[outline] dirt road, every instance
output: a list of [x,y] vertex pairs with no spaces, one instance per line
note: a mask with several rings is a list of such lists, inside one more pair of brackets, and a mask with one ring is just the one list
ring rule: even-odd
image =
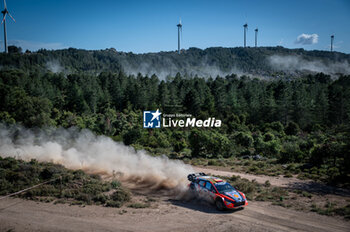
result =
[[[153,202],[151,208],[140,209],[136,209],[124,207],[120,208],[109,208],[97,206],[70,206],[66,204],[40,203],[14,198],[10,198],[0,201],[0,231],[143,231],[211,231],[308,231],[312,232],[319,231],[350,231],[350,222],[337,218],[322,216],[311,212],[307,213],[272,205],[266,202],[249,202],[249,205],[243,210],[222,212],[218,212],[215,207],[207,204],[207,203],[194,200],[188,202],[182,201],[177,201],[165,196],[159,196],[156,202]],[[135,193],[136,197],[145,197]]]
[[251,181],[254,180],[261,184],[265,183],[265,181],[269,181],[272,186],[276,186],[281,187],[295,189],[308,190],[306,191],[326,194],[335,194],[339,196],[343,196],[350,197],[350,191],[348,190],[334,187],[321,183],[315,182],[311,180],[301,180],[295,177],[286,178],[282,176],[274,176],[258,175],[221,170],[219,168],[195,167],[194,168],[196,172],[203,172],[208,174],[231,177],[233,175],[240,176],[241,178],[245,178]]
[[304,183],[307,181],[301,180],[300,180],[294,177],[290,178],[276,177],[273,176],[257,175],[228,171],[226,171],[214,168],[196,167],[194,167],[195,171],[198,172],[210,173],[214,175],[226,176],[230,177],[233,175],[238,175],[242,177],[240,178],[245,178],[249,180],[253,180],[254,179],[259,183],[263,184],[264,182],[268,180],[273,186],[286,187],[293,183]]
[[[214,231],[259,231],[308,231],[312,232],[319,231],[349,231],[350,227],[350,223],[339,219],[318,215],[314,213],[308,213],[300,212],[276,206],[272,206],[268,203],[263,202],[251,202],[246,209],[233,212],[229,212],[219,213],[214,207],[202,202],[191,201],[191,202],[169,201],[165,199],[161,199],[154,208],[140,209],[121,208],[121,209],[90,206],[85,207],[54,204],[50,203],[39,203],[18,199],[8,199],[0,203],[0,231]],[[127,210],[124,214],[123,210]]]

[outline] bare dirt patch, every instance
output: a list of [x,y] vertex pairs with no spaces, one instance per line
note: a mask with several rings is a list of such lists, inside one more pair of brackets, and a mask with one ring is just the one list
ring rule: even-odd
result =
[[178,201],[170,201],[167,199],[161,199],[150,208],[136,209],[127,207],[119,208],[108,208],[97,206],[82,206],[56,205],[49,203],[40,203],[18,199],[8,199],[0,203],[0,231],[120,231],[212,231],[213,229],[223,231],[336,231],[347,231],[350,227],[350,223],[340,219],[323,216],[312,213],[300,212],[276,206],[272,206],[268,203],[264,202],[251,202],[246,209],[237,211],[218,212],[214,207],[201,202],[192,201],[188,202]]

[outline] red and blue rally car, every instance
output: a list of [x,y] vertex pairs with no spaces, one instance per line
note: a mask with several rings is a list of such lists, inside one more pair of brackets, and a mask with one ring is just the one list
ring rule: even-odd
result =
[[218,210],[231,209],[242,208],[249,204],[244,194],[236,189],[227,182],[219,178],[211,176],[208,176],[203,173],[197,173],[195,174],[189,174],[187,179],[191,182],[189,186],[192,191],[194,191],[195,195],[200,198],[208,201],[215,204]]

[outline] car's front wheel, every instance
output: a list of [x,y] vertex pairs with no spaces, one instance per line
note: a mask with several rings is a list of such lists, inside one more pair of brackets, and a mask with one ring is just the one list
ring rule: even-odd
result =
[[220,211],[224,210],[225,208],[223,201],[220,199],[216,199],[215,204],[217,209]]

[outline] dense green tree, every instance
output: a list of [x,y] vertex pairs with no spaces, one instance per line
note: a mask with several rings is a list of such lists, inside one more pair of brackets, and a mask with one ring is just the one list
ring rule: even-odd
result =
[[200,100],[197,92],[195,89],[191,89],[186,95],[184,99],[184,103],[183,104],[188,113],[191,113],[192,115],[196,116],[199,114],[200,110]]

